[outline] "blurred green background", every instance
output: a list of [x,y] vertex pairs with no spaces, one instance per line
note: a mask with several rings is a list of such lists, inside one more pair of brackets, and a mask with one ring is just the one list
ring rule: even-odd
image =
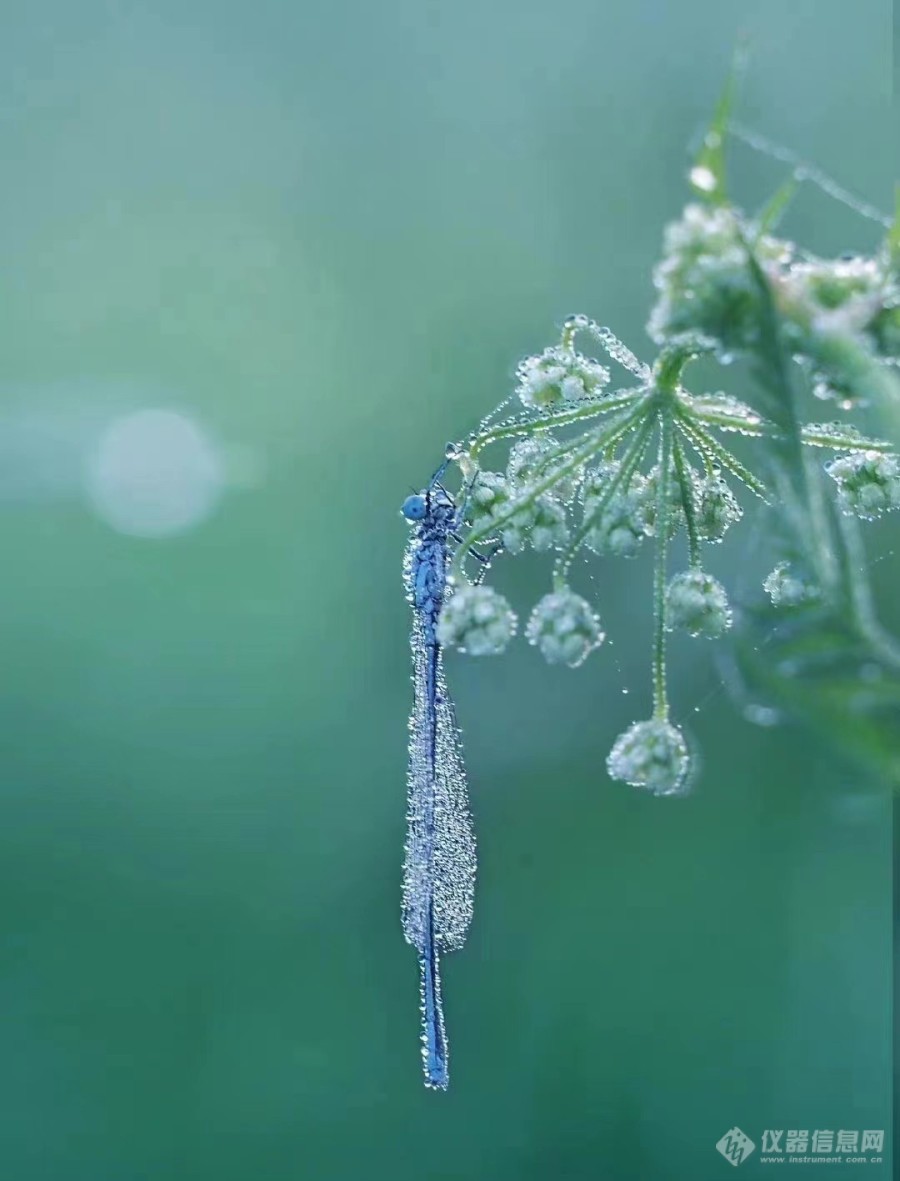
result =
[[[6,0],[0,46],[0,274],[0,425],[3,885],[0,1003],[0,1172],[11,1181],[397,1181],[715,1178],[732,1175],[714,1143],[736,1123],[759,1144],[763,1128],[886,1129],[890,1121],[890,802],[881,788],[792,726],[754,727],[734,708],[709,648],[674,646],[675,712],[704,752],[697,792],[683,803],[648,799],[607,779],[603,760],[615,734],[648,711],[649,578],[642,562],[599,565],[595,588],[612,643],[577,672],[549,669],[523,644],[501,661],[450,662],[464,732],[482,856],[475,923],[466,949],[444,965],[453,1077],[448,1095],[425,1093],[419,1075],[416,958],[398,930],[409,678],[399,502],[509,389],[515,360],[550,343],[564,315],[580,309],[609,324],[645,358],[651,272],[664,224],[684,202],[687,150],[708,117],[740,34],[752,52],[739,113],[885,208],[892,198],[890,0],[696,0],[678,5],[655,0],[342,3]],[[876,228],[812,191],[793,210],[788,228],[814,250],[871,249]],[[783,178],[778,165],[735,149],[735,186],[751,206]],[[900,575],[896,524],[869,531],[882,598]],[[504,580],[523,611],[544,588],[545,567],[525,561]],[[750,530],[715,553],[714,572],[736,586]],[[882,1166],[806,1166],[803,1176],[890,1176],[888,1144]],[[756,1152],[740,1175],[766,1173]]]

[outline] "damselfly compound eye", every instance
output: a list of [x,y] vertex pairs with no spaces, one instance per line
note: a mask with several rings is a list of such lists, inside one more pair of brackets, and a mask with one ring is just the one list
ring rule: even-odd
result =
[[424,518],[427,510],[426,499],[422,494],[413,494],[406,498],[401,507],[401,513],[408,521],[418,521]]

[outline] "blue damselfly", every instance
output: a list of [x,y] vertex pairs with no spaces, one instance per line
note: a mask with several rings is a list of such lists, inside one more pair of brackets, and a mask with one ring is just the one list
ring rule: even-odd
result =
[[414,527],[404,560],[404,581],[413,611],[412,640],[414,703],[409,723],[408,805],[402,905],[404,938],[419,951],[423,1065],[426,1086],[444,1090],[448,1084],[448,1050],[441,999],[440,954],[462,947],[472,917],[476,859],[475,841],[460,737],[454,706],[447,688],[437,625],[445,599],[453,590],[448,584],[449,548],[463,524],[464,513],[439,481],[447,464],[442,465],[423,492],[407,497],[400,511]]

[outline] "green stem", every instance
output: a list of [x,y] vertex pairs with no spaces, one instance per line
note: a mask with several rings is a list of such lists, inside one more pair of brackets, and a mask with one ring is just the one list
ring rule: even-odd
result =
[[764,501],[768,501],[769,495],[764,485],[729,451],[721,444],[691,415],[680,409],[676,410],[681,431],[701,456],[706,453],[716,460],[733,475]]
[[656,521],[657,534],[654,573],[654,625],[652,666],[654,719],[668,721],[668,708],[665,661],[666,653],[666,587],[669,511],[669,481],[668,476],[671,464],[673,433],[672,412],[666,407],[660,413],[659,469],[660,473],[657,488]]
[[521,435],[529,435],[593,418],[631,404],[644,392],[641,388],[622,391],[603,399],[566,411],[543,415],[537,418],[522,418],[486,432],[470,440],[468,447],[469,454],[473,460],[488,446],[499,441]]
[[747,436],[760,437],[772,435],[775,431],[774,425],[761,418],[751,422],[731,417],[725,413],[707,409],[702,409],[691,403],[686,403],[687,407],[690,414],[701,421],[704,425],[727,431],[737,432]]
[[762,387],[768,392],[778,433],[773,439],[770,468],[775,496],[790,521],[798,543],[826,595],[833,597],[837,588],[838,570],[819,472],[812,469],[804,452],[801,423],[797,412],[795,391],[788,368],[788,355],[783,337],[778,313],[769,283],[751,248],[746,244],[749,270],[759,293],[761,312],[761,343],[758,354]]
[[649,414],[638,429],[634,439],[622,459],[620,466],[601,495],[596,505],[582,523],[564,552],[558,557],[554,566],[553,576],[554,586],[558,589],[565,585],[572,561],[589,533],[604,512],[616,490],[622,485],[626,485],[640,462],[644,452],[647,439],[654,422],[654,417]]
[[866,559],[857,521],[836,509],[837,527],[842,539],[846,565],[845,577],[849,587],[849,597],[853,620],[858,633],[866,639],[874,651],[885,663],[896,669],[900,669],[900,643],[884,629],[878,620],[870,584],[867,578],[858,576],[857,572],[866,570]]
[[[616,417],[605,427],[604,442],[605,450],[614,449],[625,435],[631,430],[638,415],[633,411]],[[561,444],[544,455],[535,463],[531,473],[532,477],[538,477],[560,459],[571,453],[573,449],[583,443],[584,435]]]
[[812,447],[826,448],[835,451],[875,451],[883,453],[890,453],[893,449],[892,443],[886,441],[849,434],[842,435],[835,430],[817,430],[814,425],[802,426],[801,435],[802,442],[806,445]]
[[697,532],[696,519],[694,509],[693,487],[686,465],[683,448],[680,438],[675,433],[674,438],[674,458],[675,468],[680,487],[682,503],[685,514],[689,544],[689,563],[692,568],[699,569],[701,564],[700,551],[700,542]]

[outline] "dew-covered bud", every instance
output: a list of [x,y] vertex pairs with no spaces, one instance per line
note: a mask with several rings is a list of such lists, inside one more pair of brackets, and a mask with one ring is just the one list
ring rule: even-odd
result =
[[780,275],[774,289],[779,308],[788,318],[820,335],[832,333],[843,335],[859,333],[867,327],[883,303],[886,276],[876,259],[852,256],[848,258],[796,262]]
[[477,475],[469,493],[468,508],[473,524],[481,523],[482,519],[490,517],[509,502],[509,489],[508,482],[502,473],[482,469]]
[[840,457],[826,465],[825,470],[837,484],[839,506],[846,514],[865,519],[875,519],[885,511],[900,507],[900,465],[896,456],[875,451],[863,451]]
[[556,499],[545,495],[535,500],[533,522],[527,537],[535,551],[541,552],[564,546],[569,538],[569,530],[565,508]]
[[721,541],[729,527],[741,518],[743,511],[729,487],[718,474],[697,480],[694,489],[694,508],[695,524],[698,536],[703,540],[713,542]]
[[[522,439],[511,448],[507,466],[507,478],[511,484],[529,484],[554,474],[566,462],[562,458],[555,463],[543,463],[549,454],[559,446],[558,442],[548,431]],[[556,483],[546,493],[565,503],[569,503],[575,496],[583,474],[583,468],[578,468],[559,477]]]
[[[522,495],[521,491],[512,485],[503,474],[491,471],[480,471],[470,491],[468,501],[468,518],[474,528],[491,527],[495,521],[506,515],[514,505],[516,497]],[[515,554],[522,551],[535,520],[535,509],[533,505],[523,505],[497,529],[506,551]]]
[[[763,305],[760,290],[749,264],[745,240],[752,236],[752,230],[731,207],[691,204],[686,207],[680,220],[669,225],[664,234],[663,257],[654,272],[654,283],[660,294],[647,327],[652,338],[659,344],[684,333],[697,333],[715,340],[722,360],[732,353],[753,346],[759,337]],[[790,255],[784,243],[764,235],[754,240],[754,253],[765,271],[779,271]]]
[[458,588],[444,603],[437,625],[437,639],[443,645],[473,655],[497,654],[504,650],[516,631],[517,619],[506,599],[492,588],[484,585],[465,585]]
[[564,663],[571,667],[579,666],[591,651],[602,643],[605,637],[598,617],[585,599],[568,589],[548,593],[537,603],[526,627],[526,637],[530,643],[537,646],[549,663]]
[[[623,557],[634,557],[648,531],[648,506],[645,477],[635,472],[627,486],[619,486],[608,500],[585,537],[586,544],[598,554],[606,553]],[[596,512],[612,481],[620,470],[620,464],[605,462],[586,474],[583,491],[585,523]]]
[[599,394],[610,380],[610,371],[604,366],[564,346],[554,346],[544,350],[542,354],[529,357],[520,362],[516,372],[517,382],[516,392],[524,406],[545,409],[566,402],[576,402]]
[[763,587],[775,607],[794,607],[819,599],[819,589],[790,571],[790,564],[785,561],[780,563],[768,574],[763,583]]
[[616,739],[607,759],[607,769],[611,778],[649,790],[652,794],[661,796],[685,794],[689,787],[688,776],[690,761],[687,744],[681,731],[670,723],[661,719],[653,719],[633,724]]
[[731,625],[731,613],[724,588],[718,581],[702,570],[692,569],[673,576],[666,590],[666,622],[668,630],[685,630],[693,636],[714,638],[723,634]]

